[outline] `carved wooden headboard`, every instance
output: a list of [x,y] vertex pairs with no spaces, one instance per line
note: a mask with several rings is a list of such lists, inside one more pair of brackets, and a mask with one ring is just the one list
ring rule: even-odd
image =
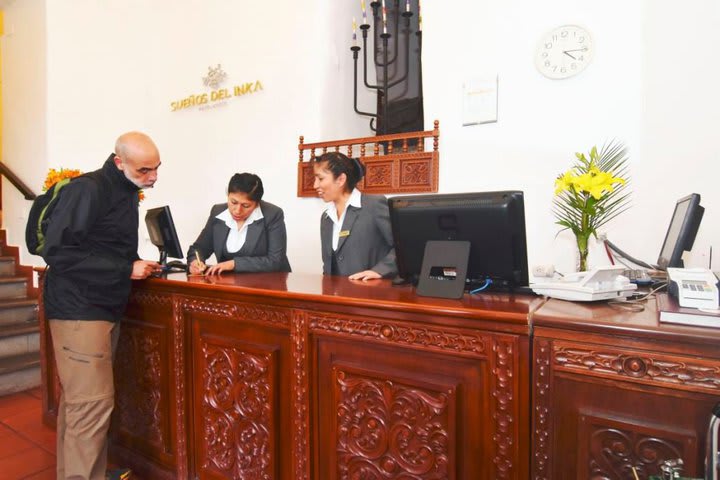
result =
[[[429,193],[438,191],[439,162],[438,144],[439,140],[439,122],[434,120],[434,130],[403,133],[305,144],[303,135],[299,137],[299,154],[297,191],[299,197],[315,197],[316,193],[313,187],[314,179],[312,165],[313,159],[328,151],[339,151],[343,148],[343,153],[351,157],[358,155],[355,147],[359,147],[359,159],[366,165],[366,175],[358,185],[359,189],[366,193],[382,194],[395,193]],[[427,151],[425,144],[430,138],[434,139],[432,151]],[[366,144],[373,144],[372,155],[366,155]],[[308,160],[304,161],[304,153],[308,149],[310,153]]]

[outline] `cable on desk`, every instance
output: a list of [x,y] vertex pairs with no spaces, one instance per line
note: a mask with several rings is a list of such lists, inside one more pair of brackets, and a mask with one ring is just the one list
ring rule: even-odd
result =
[[484,285],[469,292],[470,294],[474,294],[484,290],[489,287],[492,283],[492,280],[489,278],[487,278]]
[[666,282],[665,282],[659,284],[645,295],[631,300],[625,299],[608,300],[608,305],[613,308],[626,311],[635,312],[639,312],[644,311],[645,307],[644,303],[649,299],[654,297],[656,292],[663,289],[667,286]]

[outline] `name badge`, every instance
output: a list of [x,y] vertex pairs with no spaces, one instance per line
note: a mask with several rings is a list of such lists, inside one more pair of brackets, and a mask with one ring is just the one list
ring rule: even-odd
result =
[[350,235],[350,231],[348,230],[343,230],[339,232],[339,238],[346,237]]

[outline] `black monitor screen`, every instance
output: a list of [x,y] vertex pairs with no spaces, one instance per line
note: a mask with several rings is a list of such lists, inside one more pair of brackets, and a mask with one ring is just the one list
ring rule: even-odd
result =
[[704,208],[700,204],[700,194],[692,194],[677,201],[675,208],[658,260],[658,267],[663,270],[669,267],[682,268],[683,264],[682,256],[684,251],[690,251],[694,243],[704,211]]
[[164,206],[156,208],[150,209],[146,212],[145,221],[151,241],[160,251],[160,263],[165,265],[167,256],[174,258],[184,258],[169,206]]
[[444,194],[398,197],[389,198],[390,213],[399,273],[405,280],[415,282],[420,274],[426,242],[432,240],[458,240],[467,241],[471,244],[467,278],[472,284],[491,279],[495,286],[511,287],[528,285],[528,274],[523,191],[502,191],[455,194]]

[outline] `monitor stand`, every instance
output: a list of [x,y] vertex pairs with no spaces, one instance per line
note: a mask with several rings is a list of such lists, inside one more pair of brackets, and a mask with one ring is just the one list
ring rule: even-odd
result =
[[417,295],[424,296],[460,299],[464,294],[471,243],[467,241],[427,241],[425,248],[421,271],[416,291]]

